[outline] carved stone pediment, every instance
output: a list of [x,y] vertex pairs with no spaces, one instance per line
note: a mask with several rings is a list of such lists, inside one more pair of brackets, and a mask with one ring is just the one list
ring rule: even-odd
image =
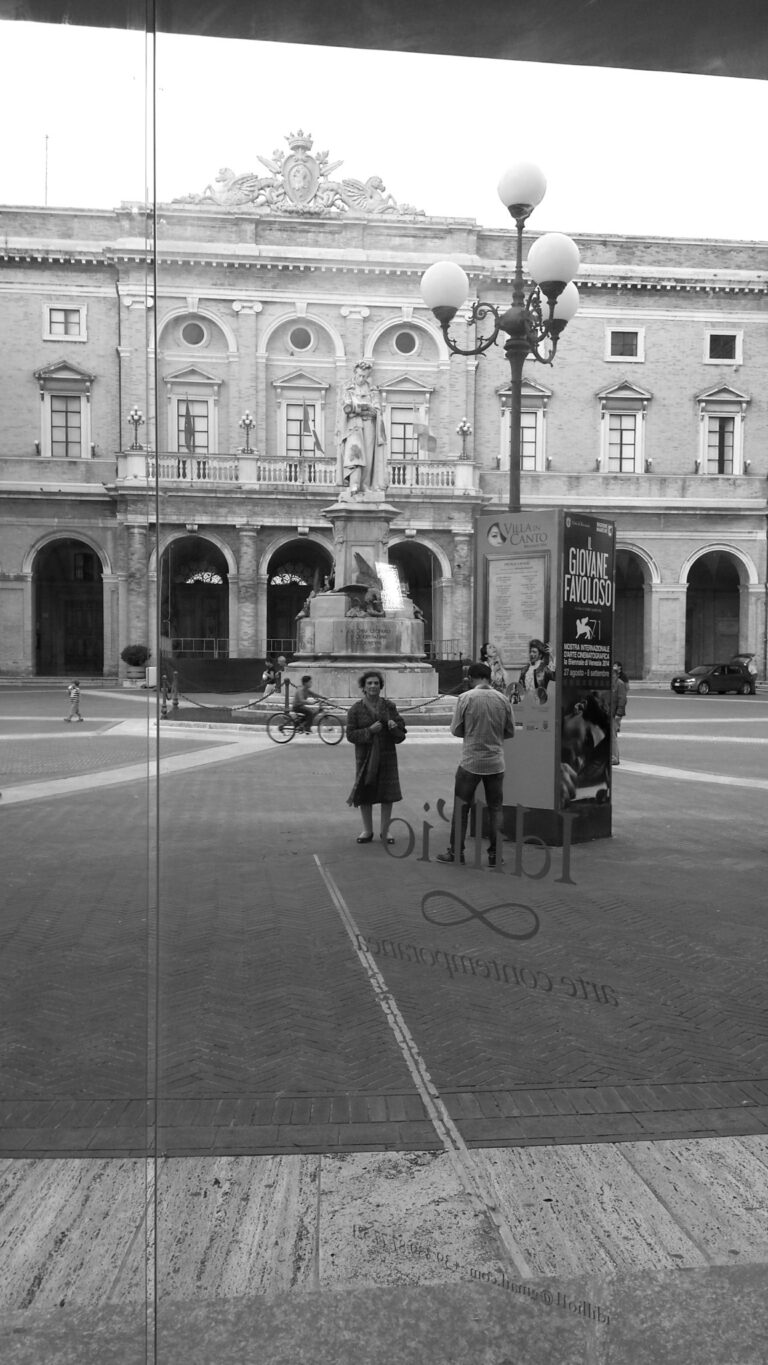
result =
[[34,371],[34,375],[38,380],[40,387],[44,388],[52,383],[59,384],[70,384],[82,388],[89,388],[95,379],[94,375],[67,361],[61,360]]
[[277,148],[270,158],[257,155],[257,160],[270,174],[266,176],[250,172],[237,175],[230,167],[223,168],[201,194],[190,194],[174,202],[267,213],[298,213],[328,216],[347,214],[359,216],[423,216],[423,212],[410,205],[399,205],[379,176],[373,175],[364,180],[348,178],[336,182],[330,178],[332,172],[342,165],[342,161],[329,162],[327,151],[312,154],[313,136],[300,131],[285,138],[290,150],[288,154]]

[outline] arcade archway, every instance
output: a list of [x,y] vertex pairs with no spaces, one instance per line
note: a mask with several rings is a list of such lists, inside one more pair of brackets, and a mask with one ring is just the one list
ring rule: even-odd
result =
[[616,558],[615,583],[615,606],[613,640],[613,656],[622,662],[626,674],[631,678],[642,678],[644,674],[646,572],[642,560],[630,550],[618,550]]
[[401,581],[408,590],[413,602],[423,612],[425,624],[425,642],[441,638],[441,615],[435,597],[435,583],[439,576],[439,570],[437,558],[429,548],[414,541],[402,541],[390,547],[388,555],[389,561],[397,570]]
[[726,551],[717,550],[704,554],[694,562],[689,571],[686,610],[685,668],[727,660],[739,650],[740,593],[741,569],[737,560]]
[[270,559],[268,574],[267,601],[267,652],[294,652],[297,633],[296,618],[311,591],[322,591],[324,580],[332,573],[333,559],[331,552],[316,542],[304,538],[287,542],[278,549]]
[[103,672],[103,587],[102,566],[99,556],[91,546],[79,539],[60,539],[46,545],[36,554],[33,570],[33,590],[35,633],[35,673],[39,676],[101,676]]
[[188,536],[176,539],[164,551],[161,562],[161,634],[165,642],[169,639],[173,654],[202,657],[227,657],[229,652],[229,609],[228,568],[225,556],[217,546],[202,537]]

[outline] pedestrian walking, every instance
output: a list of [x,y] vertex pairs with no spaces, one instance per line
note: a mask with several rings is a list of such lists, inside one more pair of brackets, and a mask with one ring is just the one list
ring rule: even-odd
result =
[[611,765],[619,765],[620,761],[618,738],[621,727],[621,721],[626,712],[627,698],[627,686],[622,677],[623,668],[620,662],[614,662],[612,669],[611,700]]
[[464,862],[464,849],[469,811],[478,785],[482,780],[490,819],[488,859],[491,868],[500,860],[499,849],[503,813],[504,739],[514,737],[514,723],[511,705],[507,698],[492,686],[490,665],[484,663],[472,663],[467,671],[471,690],[459,696],[450,732],[463,740],[461,758],[455,774],[453,815],[448,851],[436,856],[439,862]]
[[402,799],[396,748],[406,737],[406,724],[391,701],[382,696],[384,681],[382,674],[376,670],[368,670],[357,680],[363,696],[349,708],[346,726],[346,739],[355,745],[355,779],[347,804],[360,809],[363,829],[357,840],[358,845],[373,841],[373,805],[381,805],[380,838],[385,844],[394,844],[394,838],[388,834],[393,803]]
[[78,680],[74,680],[67,688],[70,701],[70,710],[68,715],[64,719],[67,723],[76,722],[82,722],[84,719],[80,713],[80,685]]

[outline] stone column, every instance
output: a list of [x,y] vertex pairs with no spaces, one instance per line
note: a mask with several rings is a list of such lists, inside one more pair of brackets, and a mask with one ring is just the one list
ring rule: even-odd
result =
[[450,584],[445,584],[443,589],[450,587],[450,622],[446,620],[443,639],[458,639],[462,653],[472,655],[474,651],[472,598],[473,580],[471,572],[472,540],[469,535],[455,534],[453,538],[452,554],[453,574]]
[[127,525],[127,617],[126,622],[127,638],[120,641],[120,650],[127,644],[144,643],[152,647],[151,630],[148,618],[148,561],[147,527],[143,525]]
[[22,651],[21,670],[35,675],[37,671],[37,655],[36,622],[34,608],[33,574],[31,571],[21,576],[22,587],[21,606]]
[[257,569],[258,565],[257,545],[258,528],[254,526],[241,526],[238,532],[238,606],[239,628],[236,636],[230,622],[230,652],[232,657],[256,657],[258,653],[258,621],[257,617],[258,595]]
[[[763,612],[765,597],[765,590],[762,584],[741,583],[739,590],[739,629],[738,652],[753,652],[759,654],[763,622]],[[763,662],[758,659],[758,667]]]
[[119,589],[119,575],[105,572],[102,576],[103,604],[103,674],[112,676],[118,672],[119,654],[118,613]]
[[649,597],[650,609],[647,621],[646,649],[650,646],[648,674],[649,680],[669,680],[672,674],[683,669],[685,665],[686,621],[686,606],[687,584],[652,584]]
[[269,578],[267,573],[258,574],[257,585],[257,602],[256,649],[257,657],[267,653],[268,611],[268,592]]

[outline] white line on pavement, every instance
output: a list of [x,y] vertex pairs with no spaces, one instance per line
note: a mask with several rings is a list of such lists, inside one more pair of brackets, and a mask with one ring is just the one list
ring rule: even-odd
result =
[[[750,736],[716,735],[699,733],[686,735],[678,734],[674,735],[674,742],[686,743],[687,742],[700,744],[705,740],[706,744],[750,745],[755,746],[768,745],[768,738],[755,738]],[[670,735],[666,733],[645,733],[635,736],[644,742],[648,740],[662,740],[666,743],[670,743]],[[622,725],[621,738],[631,738],[633,733]]]
[[657,765],[639,763],[621,760],[621,768],[629,772],[656,777],[661,777],[702,783],[706,783],[761,790],[768,790],[768,780],[743,777],[734,777],[706,772],[700,772]]
[[392,994],[371,954],[360,945],[360,935],[355,921],[334,880],[316,853],[314,858],[327,889],[351,940],[354,949],[386,1018],[427,1112],[463,1187],[496,1232],[505,1255],[516,1272],[524,1278],[531,1278],[533,1273],[499,1208],[491,1190],[485,1187],[485,1182],[437,1090],[423,1059]]
[[[119,786],[128,782],[153,781],[157,774],[157,765],[144,762],[94,773],[3,787],[2,806],[85,793],[97,788]],[[260,750],[252,743],[231,742],[219,745],[213,749],[161,758],[159,766],[161,777],[197,768],[252,756]],[[272,746],[267,739],[260,752],[268,751]]]
[[695,717],[653,718],[625,717],[623,723],[629,728],[648,726],[672,726],[677,727],[687,725],[705,727],[708,733],[712,725],[727,725],[768,724],[768,716],[755,715],[751,713],[743,717],[720,717],[713,715]]

